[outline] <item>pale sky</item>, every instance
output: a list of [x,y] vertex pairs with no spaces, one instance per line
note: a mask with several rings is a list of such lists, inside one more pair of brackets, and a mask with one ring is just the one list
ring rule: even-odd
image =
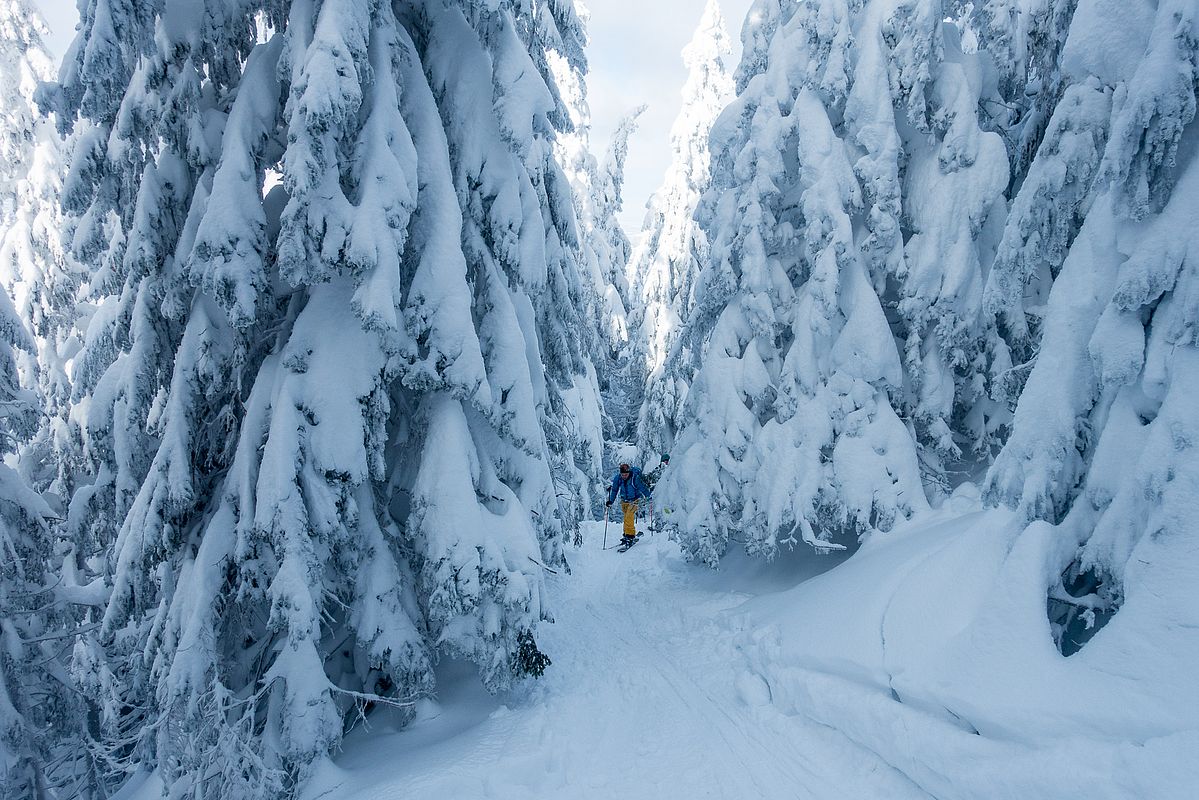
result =
[[41,11],[51,29],[51,34],[48,44],[53,54],[57,59],[61,58],[74,36],[74,27],[78,14],[74,0],[33,0],[33,4]]
[[[681,105],[681,90],[686,78],[681,53],[697,27],[707,0],[585,0],[591,14],[589,60],[590,67],[589,86],[593,125],[591,146],[601,161],[613,128],[622,116],[643,102],[650,106],[640,118],[640,128],[630,141],[629,157],[626,167],[625,204],[621,222],[629,236],[635,238],[641,228],[645,204],[660,185],[670,161],[669,132]],[[735,51],[727,66],[732,70],[740,58],[740,26],[753,0],[720,0]]]
[[[706,0],[585,0],[591,14],[589,59],[591,71],[589,79],[590,101],[593,121],[592,146],[598,159],[602,159],[613,128],[621,116],[643,102],[650,106],[640,119],[640,128],[631,140],[626,176],[625,207],[620,219],[630,237],[637,236],[643,220],[645,203],[661,183],[670,159],[669,130],[681,106],[680,92],[686,76],[680,52],[692,36],[703,10]],[[34,0],[53,30],[49,43],[56,57],[61,57],[73,37],[77,12],[74,0]],[[753,0],[720,0],[736,51],[727,66],[733,68],[739,55],[741,24]]]

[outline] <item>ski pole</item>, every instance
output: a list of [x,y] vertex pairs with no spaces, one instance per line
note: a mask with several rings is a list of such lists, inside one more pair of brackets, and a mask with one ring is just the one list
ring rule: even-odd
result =
[[604,520],[605,521],[604,530],[603,549],[606,550],[607,549],[606,542],[608,527],[609,512],[610,506],[605,505],[605,509]]

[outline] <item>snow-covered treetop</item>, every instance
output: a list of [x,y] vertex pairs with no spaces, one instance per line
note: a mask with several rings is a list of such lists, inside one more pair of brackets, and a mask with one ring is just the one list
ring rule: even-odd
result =
[[0,223],[13,213],[9,203],[17,191],[16,183],[23,179],[29,168],[33,147],[36,112],[34,95],[39,83],[51,79],[53,72],[52,60],[45,48],[44,39],[48,30],[41,16],[24,0],[0,0],[0,203],[4,204],[0,211]]
[[638,258],[630,265],[631,281],[644,301],[670,303],[681,300],[682,308],[689,304],[686,298],[677,298],[681,286],[690,284],[686,274],[695,271],[683,262],[691,260],[691,242],[695,229],[692,219],[700,195],[707,187],[711,174],[708,138],[713,124],[733,96],[733,82],[723,60],[731,53],[731,44],[717,0],[709,0],[694,36],[681,52],[689,74],[682,91],[682,108],[671,129],[672,159],[662,186],[650,200],[645,228],[646,235]]
[[625,165],[627,158],[630,138],[637,130],[639,118],[649,106],[642,104],[627,113],[619,122],[612,136],[600,169],[601,180],[600,193],[602,200],[601,210],[608,213],[618,214],[623,206],[623,198],[622,194]]
[[594,231],[592,243],[604,283],[603,290],[606,294],[607,316],[606,325],[611,345],[620,345],[628,340],[627,318],[631,309],[631,295],[625,272],[631,256],[631,244],[618,219],[623,206],[623,183],[630,138],[637,129],[638,119],[646,109],[647,105],[640,105],[623,116],[613,133],[593,187],[590,209]]
[[674,140],[689,129],[684,122],[692,117],[695,111],[701,108],[710,108],[709,102],[713,96],[725,101],[733,94],[733,85],[723,60],[733,53],[733,44],[718,0],[707,0],[703,16],[686,47],[682,47],[682,62],[687,68],[687,81],[682,87],[682,112],[670,132],[670,139]]
[[[690,41],[681,52],[688,71],[688,77],[682,89],[683,104],[680,114],[672,127],[671,138],[676,153],[687,153],[689,148],[698,147],[707,152],[707,135],[715,118],[733,96],[733,83],[725,62],[732,52],[732,45],[718,0],[708,0],[704,13]],[[698,159],[692,166],[692,176],[705,181],[708,172],[706,156]]]
[[637,439],[646,452],[660,452],[670,447],[679,421],[677,417],[691,377],[690,359],[676,358],[669,370],[662,370],[693,303],[695,282],[707,258],[706,239],[694,220],[695,211],[711,179],[709,135],[717,117],[733,97],[733,82],[724,62],[732,47],[717,0],[709,0],[693,37],[682,53],[689,74],[682,91],[682,108],[671,129],[672,159],[662,186],[649,201],[642,239],[629,267],[629,280],[643,306],[634,321],[636,338],[648,375],[645,399],[639,421]]

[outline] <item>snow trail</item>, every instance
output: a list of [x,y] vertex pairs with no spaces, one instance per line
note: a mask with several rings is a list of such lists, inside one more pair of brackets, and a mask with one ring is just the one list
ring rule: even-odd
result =
[[676,546],[659,533],[625,554],[601,552],[602,522],[585,527],[585,546],[573,555],[573,575],[559,575],[550,582],[558,624],[542,626],[538,642],[555,660],[545,676],[496,699],[483,694],[469,670],[452,663],[441,668],[439,703],[424,701],[415,724],[387,736],[388,720],[372,718],[372,730],[347,736],[344,754],[322,768],[305,797],[339,797],[378,800],[455,797],[486,798],[763,798],[928,797],[898,771],[831,728],[771,706],[767,682],[749,670],[740,648],[746,619],[739,607],[750,597],[731,573],[716,575],[684,563]]

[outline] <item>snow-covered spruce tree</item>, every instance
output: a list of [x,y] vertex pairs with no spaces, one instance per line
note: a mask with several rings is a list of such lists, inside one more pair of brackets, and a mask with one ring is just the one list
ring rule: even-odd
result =
[[[630,340],[629,319],[638,314],[639,299],[631,292],[627,274],[633,246],[618,219],[623,207],[624,173],[630,138],[637,128],[637,120],[647,107],[642,104],[622,117],[614,131],[594,185],[590,203],[592,228],[589,238],[597,260],[604,272],[604,286],[606,294],[607,348],[600,373],[600,382],[605,414],[605,439],[610,443],[628,442],[632,439],[641,402],[645,377],[643,367],[636,358]],[[610,464],[613,458],[610,452],[604,460]]]
[[944,482],[944,466],[968,449],[987,449],[1004,410],[986,401],[986,376],[1008,353],[981,315],[985,277],[1001,229],[1008,164],[1001,136],[981,130],[977,114],[980,99],[996,92],[993,69],[984,55],[964,53],[945,3],[924,1],[847,3],[841,0],[779,4],[762,0],[751,10],[736,99],[715,123],[711,140],[713,176],[698,213],[712,247],[681,340],[703,353],[684,413],[673,467],[662,486],[686,551],[714,564],[734,531],[743,532],[749,550],[771,556],[781,542],[803,541],[824,549],[839,535],[884,529],[927,504],[922,477],[935,486]]
[[683,89],[683,106],[671,129],[672,159],[662,186],[649,201],[643,235],[629,269],[634,294],[639,300],[640,313],[632,321],[633,337],[647,374],[645,394],[638,421],[637,442],[643,454],[669,452],[680,424],[680,413],[692,376],[692,353],[683,351],[667,361],[667,356],[679,338],[680,328],[694,306],[696,279],[708,257],[706,240],[693,215],[710,179],[709,135],[715,119],[733,97],[733,80],[724,63],[732,48],[718,1],[709,0],[693,37],[682,53],[689,74]]
[[1048,121],[1065,88],[1060,70],[1061,54],[1071,18],[1079,0],[989,0],[985,4],[957,1],[955,10],[967,13],[966,23],[982,48],[989,52],[998,73],[998,98],[981,98],[980,114],[1005,132],[1007,141],[1013,180],[1017,182],[1026,171],[1046,131]]
[[[1015,413],[1013,433],[987,477],[985,498],[1019,508],[1027,518],[1060,523],[1047,549],[1047,573],[1062,576],[1049,587],[1051,617],[1063,652],[1069,654],[1121,603],[1161,619],[1193,605],[1188,587],[1174,575],[1175,564],[1196,558],[1192,523],[1199,510],[1199,416],[1193,399],[1199,385],[1199,243],[1192,221],[1199,210],[1199,8],[1186,0],[1156,3],[1081,2],[1071,21],[1061,60],[1065,91],[1016,200],[1004,244],[1013,241],[1017,260],[1030,265],[1046,240],[1061,269],[1050,289],[1036,356]],[[1014,284],[1019,299],[1029,306],[1038,294],[1035,279]],[[1054,221],[1054,227],[1029,233],[1024,220]],[[1046,526],[1035,522],[1025,535],[1044,538]],[[1032,267],[1025,274],[1044,282]]]
[[[54,512],[13,467],[0,462],[0,610],[0,797],[4,800],[41,800],[59,796],[57,788],[73,796],[85,796],[90,765],[84,751],[81,725],[82,704],[67,675],[64,656],[75,630],[67,603],[82,600],[68,590],[69,576],[54,576],[59,554],[55,549]],[[35,349],[35,341],[20,318],[7,291],[0,291],[0,457],[10,460],[37,431],[42,421],[36,391],[22,386],[17,354],[22,351],[27,360]],[[0,3],[0,31],[8,44],[14,18],[7,16],[12,9]],[[17,22],[24,26],[38,18],[28,15]]]
[[80,345],[76,326],[75,292],[83,278],[64,248],[63,232],[66,227],[60,204],[63,171],[62,146],[51,121],[42,115],[34,99],[39,83],[52,79],[52,60],[42,41],[47,31],[40,15],[23,0],[0,3],[0,131],[3,167],[0,183],[0,280],[13,298],[18,314],[29,326],[35,346],[32,352],[16,351],[24,386],[38,388],[46,420],[33,441],[23,444],[21,466],[38,488],[49,488],[60,496],[69,496],[72,454],[76,448],[68,426],[71,362]]
[[[54,655],[62,643],[47,641],[53,638],[49,608],[55,605],[46,572],[51,560],[50,510],[40,496],[33,492],[10,466],[0,463],[0,577],[0,798],[49,798],[50,785],[47,774],[56,732],[53,727],[66,695],[56,683],[59,664]],[[33,393],[21,388],[13,349],[33,349],[33,340],[20,321],[6,292],[0,292],[0,455],[11,455],[17,443],[30,437],[37,426],[38,411]]]
[[583,38],[574,48],[548,49],[546,58],[568,115],[569,127],[555,139],[555,152],[572,189],[572,199],[579,228],[581,256],[587,280],[584,298],[588,315],[586,321],[595,330],[593,360],[598,364],[608,349],[608,342],[619,338],[619,326],[624,324],[623,308],[609,314],[611,298],[619,298],[609,280],[610,267],[600,261],[607,258],[606,239],[596,222],[596,202],[601,182],[599,166],[591,146],[591,114],[587,96],[585,48],[587,42],[585,14],[578,25]]
[[[560,500],[576,505],[579,520],[595,517],[595,476],[603,473],[604,439],[604,413],[600,397],[601,371],[606,368],[609,338],[613,335],[612,321],[618,318],[607,311],[614,290],[607,281],[608,268],[600,264],[592,204],[599,173],[590,140],[591,120],[586,81],[587,9],[576,3],[577,18],[573,24],[558,26],[559,39],[544,43],[546,63],[565,111],[567,124],[561,126],[554,143],[555,155],[570,185],[578,236],[577,258],[583,277],[578,308],[582,314],[576,329],[585,344],[588,356],[583,379],[577,381],[573,389],[562,390],[563,405],[546,418],[547,434],[552,450],[563,453],[573,452],[573,463],[562,462],[553,472]],[[558,445],[555,440],[570,438]]]
[[17,222],[22,210],[18,197],[26,191],[39,131],[40,115],[32,99],[38,84],[51,76],[53,62],[44,45],[43,38],[48,32],[43,19],[23,0],[6,0],[0,6],[0,67],[4,80],[0,88],[0,155],[4,156],[0,164],[0,221],[6,231]]
[[[583,274],[581,315],[577,326],[589,347],[588,378],[602,393],[604,403],[594,402],[600,396],[580,383],[579,391],[564,394],[567,402],[562,411],[568,418],[579,420],[579,429],[598,432],[594,438],[580,443],[574,478],[568,482],[584,516],[594,516],[594,478],[603,473],[605,440],[616,436],[617,420],[627,420],[635,411],[637,399],[629,400],[628,319],[632,300],[625,274],[631,246],[619,222],[628,139],[635,131],[636,119],[645,109],[637,108],[618,123],[601,169],[591,147],[591,119],[585,79],[586,11],[580,7],[580,24],[571,27],[577,36],[547,49],[547,61],[568,115],[569,127],[556,138],[555,151],[573,190],[574,209],[579,228],[579,261]],[[547,433],[553,435],[554,419],[547,420]]]
[[443,654],[472,659],[490,690],[544,665],[531,631],[543,616],[541,563],[563,564],[562,541],[579,509],[558,503],[551,468],[596,432],[573,429],[551,441],[545,431],[569,392],[588,392],[587,348],[577,328],[582,278],[570,188],[551,147],[568,114],[549,74],[547,51],[580,40],[571,3],[314,0],[133,5],[97,0],[85,7],[78,40],[47,105],[81,127],[63,199],[75,218],[74,251],[93,271],[86,291],[95,303],[74,388],[94,478],[72,498],[68,526],[97,542],[113,588],[99,628],[76,646],[74,672],[95,700],[95,737],[118,780],[133,767],[159,769],[172,796],[275,797],[293,793],[359,710],[373,703],[400,703],[432,688],[432,664]]
[[[1003,135],[1008,151],[1011,177],[1009,185],[1010,215],[987,282],[984,304],[1010,351],[1010,365],[996,359],[991,395],[1013,409],[1023,387],[1039,341],[1046,296],[1086,212],[1106,135],[1102,123],[1111,96],[1099,87],[1067,83],[1061,69],[1061,55],[1077,0],[999,0],[970,7],[969,23],[998,70],[998,98],[981,98],[979,110],[985,126]],[[1059,154],[1059,158],[1032,160],[1037,151]]]
[[604,272],[604,283],[607,294],[608,344],[611,353],[616,353],[627,346],[629,339],[628,319],[636,301],[632,294],[627,274],[633,246],[618,219],[623,207],[624,174],[630,139],[637,129],[638,119],[648,107],[642,104],[626,114],[616,126],[594,183],[591,203],[591,238],[596,256]]
[[42,41],[47,29],[39,14],[23,0],[0,1],[0,284],[0,453],[14,466],[0,465],[0,622],[0,798],[48,798],[56,788],[66,796],[80,796],[91,768],[81,737],[82,702],[71,686],[64,665],[77,620],[74,608],[83,607],[87,589],[75,585],[71,574],[55,574],[63,554],[56,549],[55,514],[34,488],[53,488],[58,457],[69,398],[68,362],[73,350],[73,297],[65,288],[75,279],[60,243],[62,216],[58,208],[59,176],[58,141],[51,122],[42,117],[33,98],[39,82],[51,78],[51,60]]

